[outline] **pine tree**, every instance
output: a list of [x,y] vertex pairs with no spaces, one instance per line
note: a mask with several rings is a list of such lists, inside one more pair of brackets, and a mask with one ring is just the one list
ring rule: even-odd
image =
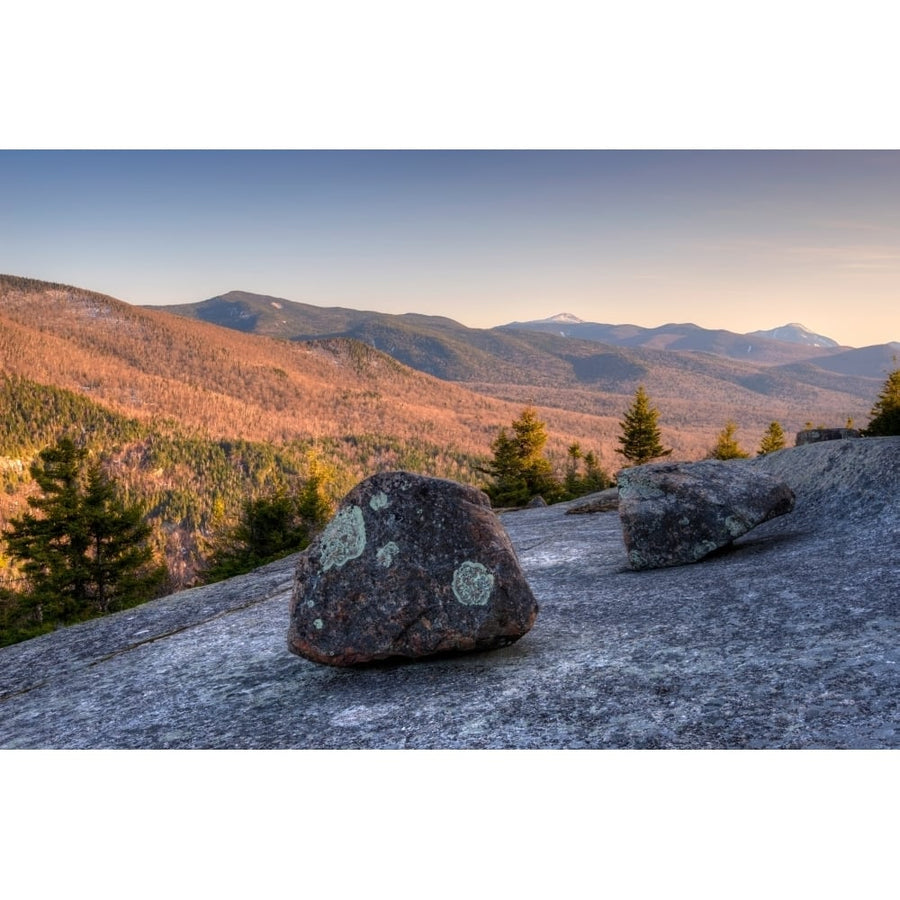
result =
[[567,448],[568,461],[565,478],[565,488],[567,495],[574,497],[579,493],[580,480],[578,474],[578,461],[584,458],[579,442],[575,442]]
[[896,369],[890,373],[871,411],[869,424],[863,433],[867,436],[893,436],[900,435],[900,369]]
[[554,476],[550,462],[543,456],[543,449],[548,439],[545,423],[539,419],[534,408],[528,406],[512,424],[512,436],[504,426],[491,446],[495,457],[486,470],[493,477],[493,483],[486,490],[495,506],[522,506],[538,494],[549,502],[557,499],[561,491],[561,486]]
[[245,573],[308,546],[314,534],[326,523],[332,512],[332,505],[325,491],[331,472],[326,466],[310,455],[308,459],[308,478],[298,493],[292,494],[283,487],[244,502],[239,520],[233,526],[224,528],[213,540],[213,551],[207,564],[206,581],[213,582]]
[[786,444],[785,437],[782,427],[777,421],[772,421],[768,427],[762,439],[757,455],[762,456],[776,451],[785,448]]
[[165,568],[154,564],[154,553],[151,543],[152,529],[146,522],[143,510],[136,504],[126,504],[118,495],[115,485],[105,473],[98,461],[90,465],[82,504],[84,528],[88,541],[88,574],[95,608],[102,614],[149,599],[157,592],[165,576]]
[[[576,442],[569,446],[567,451],[568,459],[567,468],[564,483],[564,499],[571,499],[585,494],[603,490],[611,486],[612,481],[600,466],[596,454],[592,451],[582,452],[580,444]],[[579,460],[584,462],[584,474],[579,473]]]
[[749,454],[743,451],[739,446],[734,435],[737,427],[735,422],[729,421],[718,436],[716,444],[707,458],[721,460],[741,459],[748,458]]
[[329,485],[333,483],[336,474],[333,468],[321,460],[314,452],[310,451],[307,456],[307,476],[298,498],[297,511],[306,524],[310,536],[327,523],[334,510],[334,505],[328,494]]
[[621,448],[617,448],[616,452],[621,454],[633,465],[641,465],[657,458],[669,455],[673,450],[662,447],[660,431],[658,425],[658,410],[650,405],[649,398],[643,387],[639,386],[635,394],[632,405],[626,412],[620,426],[622,433],[618,438]]
[[593,451],[589,451],[584,455],[585,469],[585,474],[582,481],[583,491],[585,493],[595,492],[607,489],[613,485],[613,481],[600,466],[597,456]]
[[28,499],[31,510],[12,520],[6,536],[10,557],[19,563],[29,586],[20,596],[20,607],[34,624],[49,622],[66,624],[131,606],[155,596],[165,578],[165,567],[155,564],[150,529],[139,506],[126,504],[117,494],[115,487],[98,462],[89,463],[87,449],[77,447],[72,440],[64,436],[54,445],[43,449],[29,471],[43,493]]

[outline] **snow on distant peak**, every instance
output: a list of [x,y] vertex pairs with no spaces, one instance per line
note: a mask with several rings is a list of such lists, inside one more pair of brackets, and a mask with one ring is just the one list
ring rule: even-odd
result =
[[749,336],[756,337],[766,337],[781,341],[806,345],[807,346],[827,348],[836,348],[840,346],[838,342],[828,337],[815,333],[800,323],[791,323],[768,330],[755,331]]
[[585,321],[572,314],[568,313],[561,313],[539,321],[542,323],[555,324],[581,324]]

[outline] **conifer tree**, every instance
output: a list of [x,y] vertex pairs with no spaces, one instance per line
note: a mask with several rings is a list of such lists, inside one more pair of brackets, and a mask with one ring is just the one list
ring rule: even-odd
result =
[[721,432],[719,433],[716,444],[707,458],[721,460],[741,459],[748,458],[749,454],[743,451],[739,446],[735,437],[737,425],[734,421],[729,421]]
[[155,563],[150,529],[139,506],[124,503],[98,461],[89,462],[87,449],[77,447],[71,439],[63,436],[56,444],[44,449],[29,469],[42,493],[27,500],[32,510],[11,521],[6,536],[10,557],[20,564],[29,586],[20,596],[20,606],[35,624],[51,621],[64,625],[137,604],[153,597],[165,578],[165,568]]
[[762,439],[757,455],[762,456],[776,451],[782,449],[786,446],[785,436],[782,427],[777,421],[772,421],[768,427]]
[[297,511],[306,524],[310,538],[316,530],[326,524],[333,512],[334,505],[328,494],[328,489],[335,479],[335,469],[321,460],[313,450],[307,454],[307,478],[298,496]]
[[867,436],[885,436],[900,435],[900,369],[896,369],[890,373],[870,413],[870,422],[863,433]]
[[576,496],[579,491],[578,461],[585,457],[578,442],[574,442],[567,449],[568,460],[565,478],[565,488],[567,495]]
[[622,447],[615,449],[633,465],[641,465],[657,458],[669,455],[673,450],[663,448],[658,423],[658,410],[652,406],[643,386],[639,386],[635,394],[633,402],[619,424],[623,433],[617,438]]
[[494,457],[487,470],[494,480],[486,490],[495,506],[522,506],[538,494],[549,502],[557,498],[561,488],[554,476],[550,462],[543,456],[543,449],[548,439],[545,423],[539,419],[534,407],[527,407],[512,424],[512,435],[503,427],[492,445]]
[[224,529],[213,539],[213,549],[206,572],[206,581],[213,582],[245,573],[308,546],[313,536],[327,521],[332,511],[332,505],[326,494],[326,486],[332,473],[326,466],[311,455],[308,459],[309,476],[297,494],[292,494],[283,486],[269,493],[245,501],[237,523]]

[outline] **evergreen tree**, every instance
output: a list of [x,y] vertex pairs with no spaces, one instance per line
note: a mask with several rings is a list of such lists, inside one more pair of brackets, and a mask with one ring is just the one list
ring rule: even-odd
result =
[[737,427],[735,422],[729,421],[719,435],[716,444],[708,457],[709,459],[726,460],[748,458],[749,454],[743,451],[739,446],[734,435]]
[[292,495],[282,487],[269,494],[245,500],[239,520],[235,525],[224,529],[214,538],[213,549],[206,572],[206,581],[213,582],[245,573],[308,546],[315,532],[326,523],[333,509],[324,493],[325,469],[318,467],[312,474],[298,494]]
[[[580,444],[576,442],[568,447],[568,462],[564,484],[565,494],[564,499],[571,499],[585,494],[603,490],[611,486],[612,481],[600,466],[596,455],[592,450],[584,454],[581,450]],[[579,460],[584,462],[584,473],[580,475],[579,468]]]
[[98,460],[89,466],[82,505],[82,515],[88,543],[88,571],[94,606],[102,614],[149,599],[157,593],[165,577],[165,568],[154,564],[154,555],[151,543],[152,529],[146,521],[143,510],[137,504],[128,504],[118,496],[115,485],[105,473]]
[[334,510],[334,505],[328,494],[328,489],[335,479],[336,474],[334,469],[323,461],[311,450],[307,457],[307,478],[298,496],[297,512],[306,524],[310,539],[314,532],[327,523]]
[[605,471],[600,466],[596,455],[593,451],[589,451],[584,455],[585,469],[585,473],[582,479],[580,490],[584,493],[591,493],[607,489],[613,485],[613,481]]
[[584,458],[579,442],[575,442],[567,448],[568,461],[565,478],[565,486],[566,494],[575,497],[578,493],[580,479],[578,475],[578,461]]
[[487,470],[494,480],[486,490],[495,506],[522,506],[538,494],[549,502],[557,499],[561,492],[561,486],[554,476],[550,462],[543,456],[543,449],[548,439],[545,423],[540,420],[534,408],[528,406],[512,424],[512,435],[503,427],[492,445],[494,457]]
[[617,438],[622,447],[615,449],[633,465],[641,465],[657,458],[669,455],[673,450],[662,447],[660,431],[658,425],[658,410],[650,405],[650,400],[643,387],[639,386],[635,394],[633,402],[619,424],[623,433]]
[[150,529],[139,506],[126,504],[117,494],[115,486],[97,462],[89,463],[87,449],[77,447],[72,440],[64,436],[54,445],[44,449],[29,469],[42,493],[27,500],[31,510],[12,520],[6,535],[10,558],[18,562],[29,586],[19,597],[19,607],[27,619],[38,625],[45,623],[67,624],[131,606],[154,597],[165,579],[165,567],[155,564]]
[[871,411],[869,424],[863,433],[867,436],[892,436],[900,435],[900,369],[896,369],[890,373]]
[[762,439],[757,455],[762,456],[776,451],[782,449],[786,446],[785,436],[782,427],[777,421],[772,421],[768,427]]

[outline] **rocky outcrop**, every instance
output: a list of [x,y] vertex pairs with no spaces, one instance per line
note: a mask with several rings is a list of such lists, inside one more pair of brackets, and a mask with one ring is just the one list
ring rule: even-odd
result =
[[801,431],[796,434],[795,441],[796,446],[825,441],[839,440],[861,438],[861,433],[858,429],[844,428],[822,428],[818,429],[809,429]]
[[696,562],[730,543],[764,521],[785,514],[793,508],[794,494],[784,481],[743,466],[737,461],[705,460],[693,463],[654,463],[622,470],[617,476],[620,515],[629,564],[635,570],[679,565]]
[[372,476],[349,493],[328,526],[299,559],[290,617],[289,649],[316,662],[342,667],[394,657],[420,657],[445,652],[495,649],[514,643],[532,628],[538,607],[507,536],[486,495],[476,489],[447,480],[397,472]]
[[736,748],[900,748],[900,573],[896,552],[900,535],[900,437],[827,442],[779,451],[739,464],[783,479],[797,495],[793,512],[762,524],[701,564],[635,572],[629,568],[618,514],[568,516],[563,505],[513,512],[500,517],[542,610],[530,632],[512,645],[492,651],[343,668],[318,665],[288,652],[284,643],[296,556],[232,580],[180,593],[0,650],[0,748],[316,748],[320,749],[613,748],[731,749]]

